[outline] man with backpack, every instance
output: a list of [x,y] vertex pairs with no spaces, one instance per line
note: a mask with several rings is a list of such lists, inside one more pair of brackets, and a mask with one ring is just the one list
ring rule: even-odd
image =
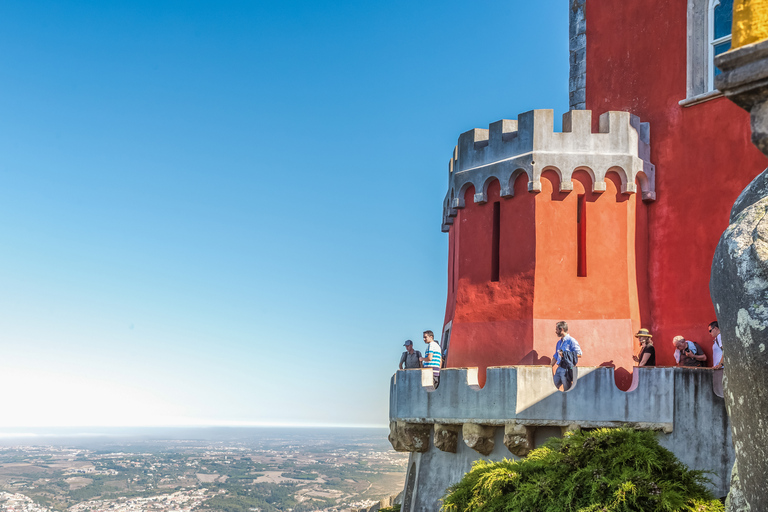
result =
[[673,343],[676,349],[674,355],[679,367],[701,367],[705,365],[707,357],[700,345],[698,343],[686,340],[683,336],[677,336],[673,337]]
[[406,351],[402,353],[401,359],[399,365],[400,370],[404,369],[420,368],[421,364],[420,362],[422,355],[420,351],[414,350],[413,346],[413,342],[410,340],[406,340],[404,344]]

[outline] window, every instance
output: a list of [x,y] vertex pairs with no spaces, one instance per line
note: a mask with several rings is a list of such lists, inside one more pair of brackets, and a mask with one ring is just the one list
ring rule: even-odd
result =
[[730,49],[731,45],[732,18],[733,16],[733,0],[711,0],[708,16],[709,24],[709,54],[708,65],[709,63],[708,84],[709,90],[714,90],[714,76],[720,74],[720,70],[714,66],[714,57]]
[[719,91],[714,90],[714,76],[719,73],[714,64],[714,57],[730,49],[733,4],[733,0],[688,0],[687,24],[688,28],[687,49],[687,72],[686,99],[679,102],[683,106],[688,106],[720,96]]
[[491,280],[493,282],[498,282],[499,278],[500,228],[500,202],[496,200],[493,204],[492,244]]
[[579,194],[577,200],[577,277],[587,277],[586,244],[586,198],[585,194]]

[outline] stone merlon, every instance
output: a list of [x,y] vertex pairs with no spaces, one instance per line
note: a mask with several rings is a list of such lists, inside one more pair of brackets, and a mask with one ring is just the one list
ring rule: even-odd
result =
[[563,115],[563,132],[554,132],[553,110],[534,110],[519,115],[517,120],[501,120],[491,124],[488,129],[475,129],[462,133],[449,164],[449,189],[444,203],[443,230],[447,230],[456,214],[456,209],[465,207],[464,195],[469,186],[474,188],[474,202],[479,203],[487,202],[487,187],[494,180],[499,180],[502,197],[512,197],[514,193],[514,180],[524,172],[528,178],[528,190],[535,193],[541,190],[541,173],[551,169],[559,175],[561,192],[573,190],[571,176],[575,171],[584,170],[591,176],[593,192],[606,191],[605,177],[608,172],[616,172],[621,180],[623,193],[630,194],[637,192],[636,180],[640,182],[643,200],[655,200],[655,167],[650,161],[650,129],[648,123],[641,123],[639,118],[626,112],[608,111],[600,116],[598,133],[592,133],[592,116],[590,110],[573,110]]

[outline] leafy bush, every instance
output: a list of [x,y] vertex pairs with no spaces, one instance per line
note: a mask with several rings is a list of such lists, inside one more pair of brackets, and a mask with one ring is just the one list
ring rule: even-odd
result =
[[477,461],[460,482],[448,489],[441,509],[446,512],[563,512],[599,512],[660,511],[721,512],[725,509],[719,500],[715,500],[705,486],[708,481],[703,472],[690,470],[669,451],[660,446],[653,432],[628,429],[599,429],[567,434],[563,439],[553,438],[521,460],[495,462]]
[[401,504],[396,504],[391,507],[388,507],[379,509],[379,512],[400,512],[401,508]]

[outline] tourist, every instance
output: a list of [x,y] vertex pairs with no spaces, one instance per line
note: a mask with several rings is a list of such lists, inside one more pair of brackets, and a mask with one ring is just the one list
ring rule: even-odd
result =
[[402,353],[401,359],[399,365],[400,370],[404,369],[420,368],[421,364],[420,361],[422,356],[421,352],[417,351],[413,349],[413,343],[410,339],[405,341],[404,346],[406,347],[406,351]]
[[649,366],[656,366],[655,357],[655,349],[653,345],[652,336],[648,329],[642,328],[635,334],[635,336],[641,344],[641,353],[637,356],[633,356],[634,361],[638,362],[638,367]]
[[439,385],[439,376],[441,364],[441,350],[439,344],[434,339],[433,331],[429,330],[423,331],[423,339],[427,347],[425,354],[426,356],[419,359],[422,363],[422,368],[433,368],[433,383],[435,388]]
[[717,321],[714,321],[709,324],[709,332],[712,337],[713,335],[713,369],[719,369],[723,368],[723,349],[722,345],[721,332]]
[[582,357],[582,351],[578,342],[568,334],[568,326],[565,321],[561,321],[556,324],[556,334],[560,337],[556,344],[556,350],[551,363],[551,367],[558,366],[554,373],[554,383],[557,388],[563,391],[568,391],[572,385],[573,379],[573,368],[578,362],[578,358]]
[[673,338],[673,343],[676,349],[674,355],[679,367],[703,367],[706,360],[706,355],[698,343],[686,340],[683,336],[678,335]]

